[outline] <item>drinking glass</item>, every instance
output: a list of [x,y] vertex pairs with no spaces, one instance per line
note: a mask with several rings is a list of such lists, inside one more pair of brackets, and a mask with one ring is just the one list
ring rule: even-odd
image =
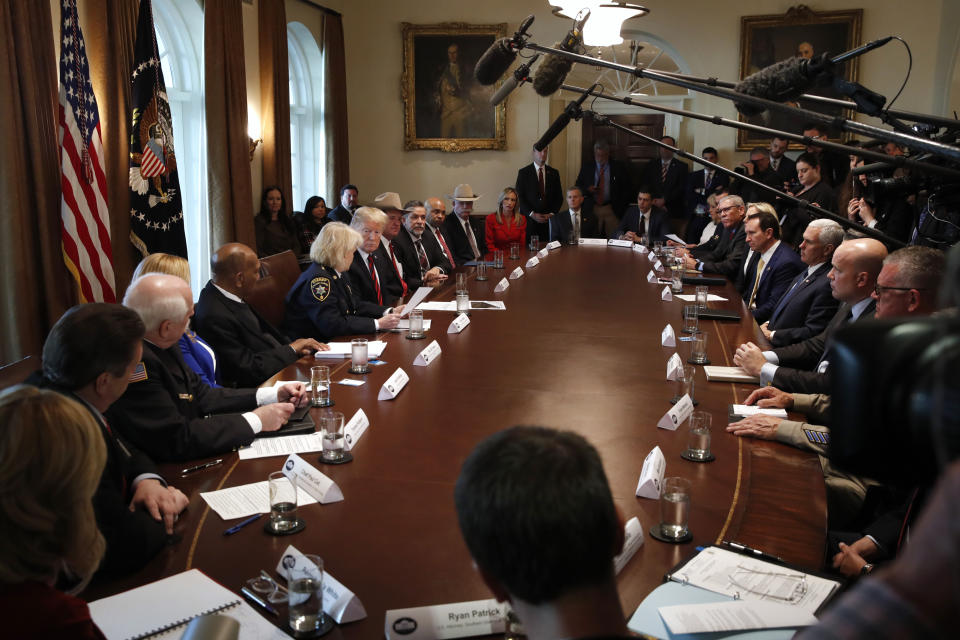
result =
[[322,446],[322,458],[327,461],[338,461],[343,458],[344,444],[344,414],[334,411],[328,411],[319,417]]
[[690,362],[694,364],[709,364],[709,361],[707,357],[708,334],[703,331],[698,331],[693,334],[693,343]]
[[365,339],[353,339],[351,342],[352,351],[351,352],[351,363],[350,372],[354,374],[362,374],[369,373],[371,370],[368,363],[368,341]]
[[686,453],[688,457],[694,458],[700,460],[710,458],[711,454],[710,450],[711,434],[712,415],[705,411],[694,411],[691,415],[689,422],[688,445]]
[[697,285],[695,291],[696,299],[696,303],[699,309],[706,309],[708,300],[708,287],[705,285]]
[[330,377],[330,370],[328,366],[313,366],[311,369],[311,406],[316,407],[325,407],[333,404],[331,396]]
[[408,336],[412,339],[420,339],[425,337],[423,311],[420,309],[415,309],[410,312]]
[[469,314],[470,310],[470,303],[469,294],[466,292],[456,292],[456,312],[459,314]]
[[529,241],[529,248],[531,252],[535,252],[539,251],[539,237],[536,235],[531,235]]
[[456,291],[459,295],[459,293],[467,291],[467,273],[458,273],[456,277]]
[[302,559],[294,567],[289,570],[288,583],[289,626],[294,633],[294,637],[310,637],[315,633],[320,630],[324,623],[323,600],[323,561],[318,555],[304,554],[306,562]]
[[496,250],[493,252],[494,264],[494,269],[503,269],[504,265],[504,250]]
[[510,259],[519,259],[520,253],[520,243],[510,243],[510,251],[509,255]]
[[680,400],[684,395],[689,395],[691,400],[694,401],[694,385],[695,367],[689,364],[682,367],[675,382],[676,386],[675,396],[670,400],[673,405]]
[[684,305],[683,310],[683,326],[682,331],[685,333],[696,333],[698,330],[698,320],[699,308],[695,303],[690,305]]
[[690,481],[684,478],[676,477],[669,477],[664,479],[662,491],[660,497],[660,512],[661,516],[660,529],[661,535],[667,538],[677,539],[685,537],[689,532],[688,526],[690,506]]
[[297,495],[296,488],[292,480],[281,471],[276,471],[269,474],[268,479],[268,486],[270,509],[270,520],[269,527],[273,532],[280,533],[294,529],[297,525]]
[[478,262],[476,268],[476,274],[475,279],[478,281],[485,281],[488,279],[487,272],[487,265],[485,261],[481,258]]

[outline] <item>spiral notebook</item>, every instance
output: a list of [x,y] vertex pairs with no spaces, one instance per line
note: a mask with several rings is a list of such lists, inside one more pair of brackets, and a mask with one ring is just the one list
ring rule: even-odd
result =
[[214,613],[222,613],[238,619],[241,624],[241,638],[289,638],[286,634],[268,622],[235,594],[208,577],[197,569],[192,569],[134,589],[89,603],[91,617],[109,640],[137,640],[143,638],[151,638],[185,625],[198,616]]

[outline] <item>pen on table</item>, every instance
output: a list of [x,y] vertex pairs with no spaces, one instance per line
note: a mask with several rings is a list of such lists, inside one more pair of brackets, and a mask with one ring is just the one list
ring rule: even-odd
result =
[[260,518],[262,514],[256,514],[237,524],[225,530],[223,535],[231,535],[237,532],[244,527]]
[[764,559],[769,561],[782,562],[782,559],[776,556],[771,555],[761,551],[736,542],[725,542],[726,545],[735,550],[749,555],[753,555],[759,558]]
[[250,600],[261,607],[268,612],[275,616],[279,616],[278,612],[275,608],[252,592],[245,586],[241,588],[242,594]]
[[216,459],[216,460],[194,466],[182,469],[182,474],[187,474],[191,473],[218,465],[222,463],[224,459]]

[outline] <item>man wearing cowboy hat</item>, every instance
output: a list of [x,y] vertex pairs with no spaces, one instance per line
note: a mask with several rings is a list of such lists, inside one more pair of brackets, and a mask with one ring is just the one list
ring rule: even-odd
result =
[[402,232],[404,217],[407,211],[406,207],[401,208],[399,195],[393,192],[387,192],[375,198],[375,206],[383,210],[387,217],[387,222],[381,237],[381,243],[393,269],[399,279],[402,292],[402,298],[407,299],[409,293],[413,291],[421,282],[419,271],[415,269],[412,273],[406,268],[410,258],[406,254],[406,250],[395,240]]
[[449,243],[455,262],[461,265],[468,262],[482,259],[484,255],[484,235],[482,227],[475,229],[470,221],[473,205],[481,196],[475,194],[470,184],[461,184],[456,187],[453,194],[447,196],[453,203],[453,216],[448,216],[444,222],[444,234]]

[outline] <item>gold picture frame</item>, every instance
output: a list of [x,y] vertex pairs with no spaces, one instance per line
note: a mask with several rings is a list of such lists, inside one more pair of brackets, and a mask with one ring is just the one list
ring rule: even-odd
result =
[[505,102],[493,107],[488,101],[499,84],[492,86],[480,86],[473,77],[476,62],[488,47],[507,33],[507,23],[481,25],[455,22],[424,25],[402,23],[403,56],[402,97],[404,105],[404,146],[406,150],[429,149],[451,152],[460,152],[478,149],[502,150],[506,148],[506,121]]
[[[826,51],[834,56],[855,47],[860,41],[863,9],[817,12],[802,4],[790,8],[783,14],[743,16],[741,20],[740,78],[745,78],[759,70],[804,51],[815,55]],[[799,134],[803,121],[783,114],[766,111],[758,116],[750,117],[738,116],[741,121]],[[766,146],[770,137],[748,131],[738,130],[737,150],[748,150],[755,146]],[[845,79],[854,82],[858,79],[858,57],[845,62]],[[845,110],[800,102],[802,108],[832,115],[840,115]],[[830,87],[817,87],[805,92],[835,98],[843,98]],[[790,149],[802,149],[802,145],[791,142]],[[840,141],[839,137],[831,136],[831,140]]]

